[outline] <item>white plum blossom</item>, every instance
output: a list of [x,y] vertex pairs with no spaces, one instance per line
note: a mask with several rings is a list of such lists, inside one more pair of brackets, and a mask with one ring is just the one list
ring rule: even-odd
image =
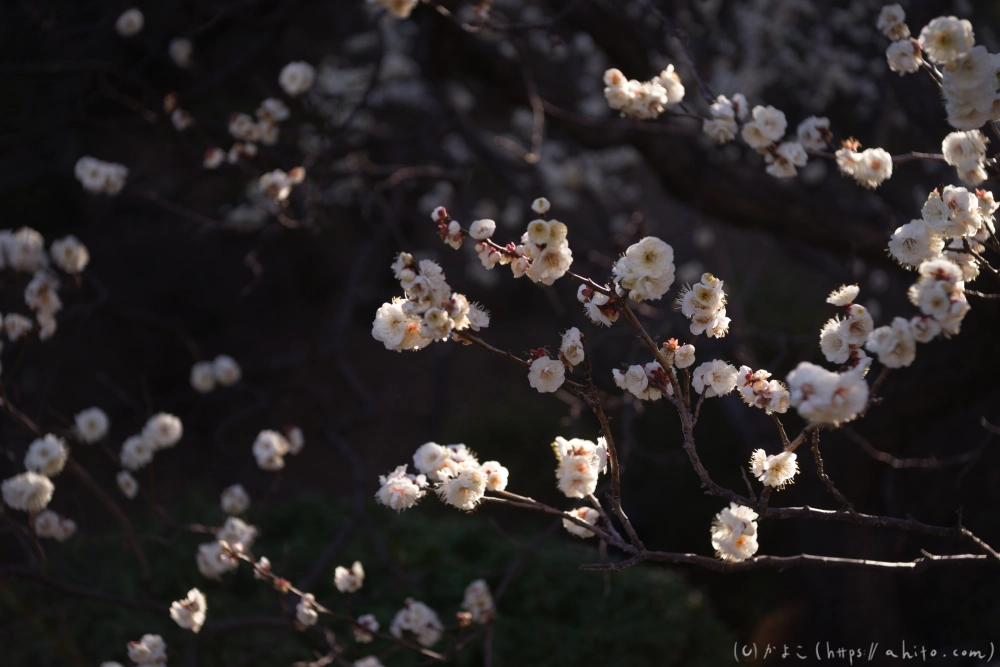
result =
[[795,452],[784,451],[775,455],[767,455],[763,449],[758,449],[753,452],[750,463],[750,472],[765,485],[780,491],[786,485],[794,482],[794,478],[798,471],[798,466]]
[[710,118],[704,120],[702,128],[704,133],[717,143],[722,144],[728,143],[734,139],[739,129],[736,119],[736,110],[732,101],[720,94],[714,103],[710,105]]
[[152,461],[157,448],[153,442],[148,438],[142,435],[134,435],[126,439],[122,446],[120,453],[120,461],[123,467],[130,471],[135,471],[143,467]]
[[900,76],[918,71],[920,66],[921,58],[917,44],[913,41],[909,40],[901,40],[893,42],[887,47],[886,54],[886,59],[891,71],[898,73]]
[[127,645],[128,656],[131,661],[139,665],[151,665],[155,667],[161,667],[166,664],[167,657],[166,652],[167,645],[160,635],[151,634],[147,634],[142,636],[138,642],[129,642]]
[[867,367],[860,365],[849,371],[842,373],[833,372],[809,362],[801,362],[787,377],[791,406],[796,408],[802,418],[811,423],[838,425],[853,419],[864,409],[867,404],[869,389],[863,374]]
[[115,26],[116,32],[121,36],[126,38],[135,36],[144,28],[144,17],[142,12],[136,8],[131,8],[126,10],[116,19]]
[[841,173],[846,176],[851,176],[862,186],[869,189],[874,189],[892,176],[893,163],[891,154],[880,148],[870,148],[858,153],[850,144],[836,151],[836,160]]
[[129,499],[134,499],[138,493],[139,485],[132,474],[126,470],[122,470],[117,473],[116,478],[117,485],[125,497]]
[[889,241],[888,250],[891,256],[903,265],[915,267],[924,261],[939,255],[944,247],[944,240],[939,235],[932,233],[925,222],[921,219],[916,219],[896,229]]
[[473,623],[482,624],[488,623],[493,620],[495,609],[494,601],[487,582],[481,578],[472,582],[466,587],[461,608],[470,614]]
[[776,178],[790,178],[797,175],[797,167],[802,167],[807,164],[808,156],[803,145],[798,142],[783,142],[764,156],[767,164],[766,172]]
[[285,428],[285,435],[289,446],[288,453],[292,455],[296,455],[300,453],[305,445],[303,432],[301,428],[296,426],[289,426]]
[[312,87],[315,77],[315,70],[310,64],[300,61],[291,62],[284,66],[279,75],[279,83],[282,89],[291,97],[296,97],[302,94]]
[[806,149],[819,151],[826,150],[829,143],[832,139],[832,133],[830,129],[830,122],[828,118],[824,117],[810,116],[798,124],[796,134],[799,143]]
[[675,277],[674,253],[672,247],[659,238],[648,236],[627,248],[624,255],[613,266],[614,279],[620,294],[626,294],[634,301],[655,300],[660,298],[670,289]]
[[724,509],[716,515],[711,530],[711,541],[718,557],[725,561],[742,561],[753,556],[758,551],[757,532],[757,513],[747,507],[732,502],[729,507]]
[[[596,524],[600,518],[600,514],[596,509],[589,507],[580,507],[568,511],[567,513],[582,521],[592,525]],[[564,528],[571,534],[581,538],[586,538],[593,537],[595,533],[587,529],[568,519],[564,518],[562,521]]]
[[241,484],[233,484],[225,489],[221,494],[220,503],[222,510],[228,515],[236,515],[243,514],[249,507],[251,501],[248,493]]
[[560,350],[561,356],[570,364],[574,366],[583,363],[585,354],[583,343],[582,334],[578,328],[572,327],[563,334]]
[[365,576],[364,570],[360,561],[355,561],[349,569],[342,566],[336,566],[334,576],[334,583],[338,591],[345,593],[351,593],[355,592],[361,588],[363,584]]
[[946,64],[966,54],[975,44],[973,29],[970,21],[952,16],[935,18],[922,29],[918,40],[923,51],[931,62],[939,64]]
[[508,482],[509,474],[508,469],[496,461],[487,461],[482,463],[480,467],[482,471],[486,476],[486,488],[490,491],[505,491]]
[[736,387],[739,373],[736,367],[721,360],[716,359],[702,364],[695,368],[692,374],[692,387],[697,393],[702,394],[706,397],[722,396],[729,393]]
[[984,46],[974,46],[963,56],[946,64],[942,72],[942,90],[945,100],[945,109],[949,124],[960,130],[975,130],[987,122],[1000,118],[1000,104],[998,104],[995,54],[991,54]]
[[860,291],[859,285],[843,285],[829,294],[826,300],[827,303],[837,306],[849,306],[857,297]]
[[959,131],[948,134],[942,142],[942,151],[946,163],[956,167],[960,179],[967,184],[974,186],[979,184],[987,178],[984,166],[986,155],[988,139],[977,129],[963,132]]
[[89,156],[79,158],[75,165],[74,171],[77,179],[87,191],[97,194],[117,195],[123,188],[129,172],[128,168],[121,164],[105,162]]
[[225,573],[235,570],[238,565],[238,560],[232,555],[217,541],[200,544],[196,560],[200,573],[209,579],[220,580]]
[[309,593],[305,593],[300,599],[296,607],[296,620],[303,626],[312,626],[316,624],[318,620],[318,612],[315,606],[315,598],[313,594]]
[[258,466],[262,470],[274,472],[283,468],[285,464],[284,456],[289,453],[290,446],[286,438],[279,432],[272,430],[262,430],[258,435],[253,444],[252,451]]
[[469,234],[473,239],[480,240],[484,240],[492,237],[496,229],[496,222],[489,219],[479,219],[470,224]]
[[920,276],[917,282],[909,288],[908,295],[910,301],[920,309],[922,314],[932,317],[940,325],[942,333],[953,336],[959,332],[962,320],[970,308],[964,293],[963,273],[961,268],[946,258],[924,261],[918,268]]
[[910,36],[910,32],[905,22],[905,13],[899,4],[883,5],[877,20],[876,26],[885,36],[891,40],[905,40]]
[[101,440],[107,435],[109,429],[110,423],[106,413],[98,407],[91,407],[76,414],[74,418],[74,432],[81,441],[87,444],[92,444]]
[[38,473],[47,477],[54,477],[62,471],[68,459],[69,451],[62,439],[47,433],[44,437],[34,440],[29,447],[24,459],[25,468],[30,471]]
[[189,381],[192,387],[200,393],[208,393],[214,389],[216,380],[212,363],[205,361],[197,362],[192,366],[190,373]]
[[379,477],[380,488],[376,495],[377,500],[382,504],[397,511],[401,511],[414,505],[425,495],[426,479],[425,475],[407,475],[406,471],[407,465],[396,467],[395,472]]
[[603,438],[596,445],[594,442],[576,438],[568,440],[558,436],[552,444],[558,461],[556,471],[557,485],[560,491],[570,498],[583,498],[595,492],[599,473],[605,469],[607,464],[607,450]]
[[225,542],[235,548],[241,548],[245,551],[250,549],[257,536],[258,532],[257,528],[234,516],[228,516],[222,528],[216,532],[216,539]]
[[682,101],[686,92],[672,64],[649,81],[628,80],[620,70],[608,69],[604,74],[604,95],[610,108],[619,111],[623,115],[641,119],[653,119]]
[[868,351],[876,355],[880,362],[888,368],[898,368],[908,366],[914,361],[916,350],[916,341],[909,320],[897,316],[890,325],[877,328],[872,331],[865,346]]
[[170,616],[182,629],[188,629],[197,634],[205,623],[207,611],[207,603],[205,595],[196,588],[192,588],[183,599],[175,601],[170,605]]
[[772,106],[765,107],[758,105],[752,109],[752,120],[744,124],[741,135],[745,142],[753,148],[761,150],[781,140],[785,133],[787,126],[787,121],[784,113]]
[[626,370],[614,369],[612,372],[614,380],[617,386],[628,391],[641,400],[657,400],[662,397],[663,392],[661,388],[665,388],[667,394],[672,395],[673,391],[666,374],[658,362],[651,362],[644,365],[632,365]]
[[703,333],[708,337],[722,338],[726,335],[731,320],[726,314],[726,298],[723,289],[723,281],[708,273],[704,273],[699,283],[681,291],[676,301],[682,313],[691,320],[690,332],[697,335]]
[[397,351],[420,349],[430,343],[430,340],[420,336],[421,320],[407,315],[402,306],[404,300],[396,298],[390,303],[386,303],[378,309],[372,331],[372,337],[384,344],[387,349]]
[[405,602],[405,607],[397,612],[390,626],[390,632],[394,637],[403,638],[403,631],[412,632],[416,637],[419,644],[429,648],[441,638],[444,628],[435,612],[425,604],[408,598]]
[[737,386],[744,402],[748,405],[763,409],[768,414],[786,412],[789,404],[789,393],[784,384],[779,381],[770,379],[771,375],[768,371],[762,369],[755,371],[746,366],[741,366],[738,373]]
[[530,386],[541,393],[551,393],[557,391],[563,384],[565,380],[565,367],[560,361],[543,356],[536,359],[531,363],[528,376]]
[[446,466],[440,473],[444,480],[438,488],[437,493],[445,503],[465,511],[472,511],[484,496],[487,486],[487,476],[476,462],[470,461],[457,464],[454,468]]
[[75,534],[77,527],[75,522],[71,519],[62,517],[57,513],[51,510],[43,510],[35,516],[32,527],[37,537],[54,539],[59,542],[64,542]]
[[158,413],[148,420],[142,432],[143,437],[152,442],[157,449],[172,447],[180,440],[183,434],[183,427],[179,418],[171,414],[165,413]]
[[48,477],[34,472],[29,471],[7,479],[0,484],[0,492],[6,505],[15,510],[29,512],[37,512],[43,510],[49,503],[54,491],[54,485]]
[[370,614],[364,614],[356,619],[357,625],[352,628],[355,641],[359,643],[371,643],[374,638],[373,632],[379,631],[380,625],[374,615]]
[[590,320],[596,325],[609,326],[618,319],[619,315],[617,304],[604,294],[597,292],[585,285],[580,285],[577,294],[578,300],[584,304],[585,312]]
[[89,262],[90,257],[88,249],[79,239],[72,235],[69,235],[53,242],[50,248],[50,255],[53,261],[59,268],[67,273],[74,275],[81,273],[86,267]]
[[215,379],[221,386],[231,386],[238,382],[242,376],[242,371],[238,363],[231,357],[227,355],[219,355],[212,361],[212,367]]
[[194,46],[192,41],[186,38],[178,37],[171,40],[168,45],[168,55],[177,67],[181,69],[187,69],[191,67]]
[[3,251],[0,255],[11,269],[21,272],[35,272],[46,267],[48,263],[48,257],[45,252],[43,236],[37,231],[28,227],[22,227],[12,233],[5,231],[0,239],[0,245]]

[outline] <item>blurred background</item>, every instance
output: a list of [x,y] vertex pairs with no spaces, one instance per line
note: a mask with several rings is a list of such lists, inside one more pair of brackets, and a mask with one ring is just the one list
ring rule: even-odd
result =
[[[72,232],[93,256],[80,281],[64,287],[58,334],[4,346],[2,383],[11,400],[46,432],[66,433],[77,411],[96,404],[112,418],[109,447],[74,447],[72,456],[115,498],[137,529],[153,574],[144,584],[118,524],[78,479],[60,476],[52,508],[77,520],[80,532],[66,544],[44,543],[44,559],[17,537],[24,517],[8,511],[0,528],[0,645],[9,665],[92,665],[125,658],[124,643],[152,631],[168,640],[172,665],[286,665],[326,650],[322,634],[293,631],[289,603],[243,571],[213,583],[199,575],[194,558],[201,537],[177,526],[221,524],[218,493],[239,481],[254,499],[248,519],[262,531],[253,551],[333,605],[332,567],[361,559],[369,576],[351,611],[376,614],[385,629],[406,596],[426,601],[451,623],[466,583],[483,576],[494,587],[512,573],[490,644],[474,643],[458,654],[460,664],[716,665],[733,660],[734,644],[807,646],[918,643],[939,648],[981,648],[1000,639],[999,581],[989,567],[935,568],[911,574],[809,569],[731,574],[649,565],[614,574],[578,572],[577,565],[607,557],[543,518],[486,506],[469,517],[430,498],[399,516],[373,502],[379,476],[406,462],[425,441],[464,444],[511,469],[509,489],[560,506],[549,443],[557,436],[597,439],[598,422],[572,395],[535,393],[521,369],[468,347],[439,343],[417,353],[393,354],[370,336],[375,310],[400,291],[388,267],[401,249],[440,262],[453,288],[492,311],[487,342],[522,355],[531,347],[557,348],[562,330],[575,325],[585,333],[622,455],[624,508],[650,548],[711,554],[708,525],[725,503],[703,495],[682,450],[678,421],[664,402],[640,404],[614,387],[610,371],[623,363],[646,363],[648,353],[625,322],[603,329],[589,324],[568,280],[546,288],[483,269],[469,244],[455,252],[440,242],[428,213],[443,204],[457,220],[497,219],[499,242],[519,239],[538,195],[552,200],[551,216],[568,224],[574,271],[604,282],[620,252],[646,234],[673,245],[680,285],[710,271],[726,282],[730,335],[697,343],[699,357],[765,368],[781,379],[802,359],[820,363],[818,329],[835,312],[823,299],[835,287],[856,282],[878,326],[915,312],[904,296],[913,279],[884,252],[891,230],[915,217],[931,188],[957,182],[953,168],[934,162],[905,163],[877,192],[863,190],[815,158],[790,182],[770,178],[756,153],[739,142],[718,148],[684,117],[641,122],[618,118],[603,100],[601,75],[610,66],[643,81],[674,63],[693,109],[705,110],[683,43],[710,91],[779,107],[793,126],[811,114],[829,116],[835,136],[888,150],[937,152],[948,129],[937,89],[928,77],[890,73],[875,20],[882,3],[793,0],[495,1],[491,18],[500,29],[477,28],[472,3],[421,4],[403,21],[356,0],[225,0],[139,2],[146,26],[126,40],[113,27],[128,2],[65,0],[13,0],[0,19],[0,184],[7,228],[31,226],[50,240]],[[990,424],[1000,423],[998,301],[972,298],[960,337],[921,345],[914,365],[889,375],[880,403],[864,420],[823,435],[825,470],[860,511],[953,526],[957,518],[990,544],[999,541],[1000,459]],[[957,553],[962,546],[916,534],[773,519],[760,524],[760,554],[804,553],[903,561],[930,553]],[[697,433],[701,457],[716,480],[740,493],[751,450],[777,447],[772,421],[732,395],[706,402]],[[141,497],[129,502],[115,490],[117,446],[158,410],[179,415],[185,438],[139,475]],[[231,147],[227,119],[275,95],[292,108],[277,143],[233,165],[204,169],[204,150]],[[1000,2],[903,1],[914,34],[934,16],[955,14],[973,21],[977,42],[997,53]],[[279,475],[258,470],[249,450],[260,429],[303,428],[306,447]],[[129,166],[127,187],[116,197],[89,195],[74,178],[72,166],[84,154]],[[240,384],[201,395],[187,381],[193,362],[231,354],[244,368]],[[195,585],[209,598],[209,623],[198,637],[178,628],[160,607]],[[837,507],[815,475],[812,457],[802,455],[799,482],[771,498],[773,506]],[[261,173],[303,165],[308,175],[283,208],[256,192]],[[639,314],[655,336],[688,338],[687,321],[666,300],[643,304]],[[17,474],[31,436],[4,416],[0,477]],[[312,91],[290,101],[277,84],[281,67],[299,59],[317,67]],[[21,311],[25,276],[0,274],[0,312]],[[162,104],[171,91],[196,124],[178,132]],[[181,36],[194,44],[187,69],[170,59],[167,44]],[[389,650],[385,664],[418,664],[413,656]],[[983,293],[1000,291],[986,272],[972,286]],[[542,141],[533,143],[533,122],[544,114]],[[802,423],[790,412],[785,427],[796,433]]]

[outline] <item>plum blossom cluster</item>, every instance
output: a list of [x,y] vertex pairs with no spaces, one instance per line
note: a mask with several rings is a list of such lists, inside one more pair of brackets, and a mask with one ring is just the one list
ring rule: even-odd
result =
[[413,464],[419,475],[407,475],[405,465],[399,467],[389,475],[380,477],[381,486],[376,496],[377,500],[388,507],[400,511],[413,505],[424,496],[427,488],[433,488],[443,502],[465,511],[470,511],[476,507],[487,491],[504,491],[507,487],[509,471],[496,461],[479,462],[478,457],[463,444],[440,445],[431,441],[420,446],[413,455]]
[[555,473],[558,489],[569,498],[585,498],[595,492],[599,474],[607,471],[607,445],[603,436],[596,442],[575,438],[568,440],[558,435],[553,442],[552,447],[557,459],[557,465]]
[[977,129],[966,131],[958,131],[948,134],[942,142],[942,152],[946,163],[956,168],[960,181],[975,187],[988,178],[985,168],[988,139]]
[[190,383],[193,388],[200,393],[207,393],[213,390],[217,384],[221,386],[231,386],[239,382],[242,376],[241,368],[236,360],[227,355],[218,355],[214,360],[197,362],[192,367],[190,373]]
[[404,252],[399,254],[392,266],[394,273],[404,290],[405,298],[395,298],[378,309],[372,328],[372,336],[385,345],[386,349],[397,351],[422,349],[434,341],[447,340],[453,331],[469,329],[476,331],[489,326],[489,314],[476,304],[470,304],[464,295],[451,291],[440,266],[429,259],[415,261],[412,255]]
[[703,120],[702,131],[717,144],[727,144],[739,134],[745,142],[763,156],[766,166],[766,172],[776,178],[791,178],[796,176],[799,168],[806,166],[808,159],[808,150],[824,151],[832,139],[829,119],[810,115],[798,125],[795,139],[783,140],[788,124],[785,114],[775,107],[758,105],[751,110],[744,95],[737,93],[730,98],[720,94],[709,107],[709,117]]
[[176,445],[183,435],[183,426],[181,420],[176,416],[166,413],[159,413],[148,419],[140,434],[129,437],[123,444],[120,451],[120,462],[124,469],[135,472],[153,461],[156,452]]
[[75,177],[87,191],[96,194],[116,195],[120,193],[124,186],[129,170],[125,165],[103,161],[90,156],[84,156],[77,161],[74,169]]
[[699,282],[692,286],[684,288],[677,297],[676,303],[683,315],[691,320],[690,329],[691,333],[698,335],[703,333],[710,338],[723,338],[728,331],[731,320],[726,314],[726,296],[723,290],[723,281],[709,273],[705,273]]
[[74,236],[70,235],[53,241],[47,254],[45,247],[45,240],[39,232],[28,227],[23,227],[15,231],[7,230],[0,231],[0,269],[9,268],[17,272],[31,273],[32,277],[25,288],[24,295],[25,304],[34,314],[35,320],[19,313],[9,313],[0,319],[7,337],[11,341],[19,340],[34,329],[37,322],[40,340],[49,340],[57,330],[56,314],[64,307],[59,293],[60,279],[50,267],[50,262],[70,276],[79,275],[88,265],[90,257],[86,246]]
[[827,298],[827,303],[847,309],[843,320],[836,316],[828,320],[820,331],[820,348],[826,359],[832,363],[843,364],[850,362],[855,363],[865,356],[861,348],[867,340],[874,327],[873,317],[863,305],[853,303],[859,293],[858,285],[850,286],[842,286]]
[[216,532],[214,541],[204,543],[199,546],[196,556],[197,565],[200,573],[207,578],[215,580],[220,580],[224,574],[237,568],[238,560],[232,552],[242,553],[250,550],[258,533],[257,528],[234,516],[229,516],[222,527]]
[[397,612],[390,625],[390,632],[394,637],[403,638],[405,631],[413,634],[420,645],[427,647],[433,646],[443,635],[444,627],[435,611],[422,602],[407,598],[404,607]]
[[850,370],[840,373],[831,371],[809,362],[801,362],[786,378],[790,395],[789,402],[792,407],[796,408],[800,416],[811,424],[823,424],[836,425],[853,420],[867,406],[869,387],[864,377],[870,363],[867,359]]
[[968,20],[950,16],[939,16],[930,21],[921,31],[917,39],[910,38],[910,32],[904,21],[906,15],[898,4],[883,7],[877,25],[892,42],[888,48],[886,54],[890,68],[901,75],[915,72],[924,66],[937,72],[933,65],[941,66],[940,81],[948,122],[958,130],[976,130],[988,122],[1000,119],[1000,85],[995,74],[998,64],[998,54],[992,54],[983,45],[976,45],[972,24]]
[[757,532],[757,513],[747,507],[731,502],[730,507],[725,508],[716,515],[711,528],[711,542],[716,554],[720,559],[728,561],[742,561],[754,555],[758,551]]
[[771,379],[771,373],[763,369],[754,371],[747,366],[741,366],[738,372],[737,386],[744,402],[748,405],[762,409],[768,414],[779,413],[785,413],[788,409],[790,397],[787,387],[779,380]]
[[619,69],[608,69],[604,74],[604,95],[610,108],[619,111],[622,115],[642,119],[655,119],[662,113],[674,107],[683,101],[685,90],[680,78],[672,65],[668,65],[660,74],[645,82],[627,79]]
[[35,517],[32,523],[32,527],[36,535],[41,538],[49,538],[54,539],[59,542],[63,542],[73,536],[77,529],[76,523],[71,519],[64,517],[53,511],[47,509],[38,513]]
[[304,446],[304,437],[302,431],[297,427],[287,427],[283,433],[274,430],[266,429],[259,432],[252,446],[252,452],[259,468],[269,472],[275,472],[284,468],[286,455],[297,455]]
[[276,169],[262,175],[258,181],[258,189],[276,202],[282,202],[287,200],[295,186],[300,184],[304,181],[306,173],[304,167],[295,167],[287,173],[280,169]]
[[849,139],[842,142],[842,147],[835,152],[835,159],[841,174],[854,178],[857,183],[863,187],[870,189],[875,189],[892,176],[893,166],[892,156],[882,148],[871,148],[860,151],[861,145],[857,140]]
[[637,398],[644,400],[656,401],[664,394],[673,395],[673,390],[665,371],[659,363],[654,361],[643,365],[632,365],[625,369],[613,369],[612,373],[615,384],[620,388],[628,391]]

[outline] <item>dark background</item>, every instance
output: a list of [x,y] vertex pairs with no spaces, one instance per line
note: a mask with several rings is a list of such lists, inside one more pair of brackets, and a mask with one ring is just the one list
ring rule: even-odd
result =
[[[593,111],[595,52],[630,77],[648,79],[669,60],[678,66],[692,109],[705,109],[675,35],[684,35],[700,72],[716,93],[738,92],[786,111],[790,130],[812,112],[830,116],[835,135],[891,151],[936,151],[948,129],[938,94],[927,76],[898,77],[884,66],[885,40],[873,28],[880,3],[842,3],[722,2],[714,15],[700,2],[545,2],[533,10],[498,2],[513,29],[475,35],[431,7],[422,4],[406,22],[374,18],[359,1],[140,2],[147,25],[134,39],[121,39],[112,28],[125,3],[51,1],[5,2],[0,27],[0,183],[7,227],[32,226],[51,240],[72,232],[90,248],[92,262],[78,284],[65,286],[57,336],[4,346],[2,381],[10,399],[46,431],[64,432],[76,411],[97,404],[112,417],[111,451],[156,411],[172,411],[184,420],[184,441],[142,473],[143,496],[129,504],[114,489],[115,462],[100,448],[75,448],[72,455],[122,504],[143,535],[156,576],[143,591],[116,525],[75,479],[59,477],[52,507],[78,521],[81,532],[67,544],[46,544],[48,577],[166,603],[196,584],[209,594],[209,618],[280,616],[288,611],[245,572],[208,584],[193,566],[199,536],[177,536],[161,517],[210,525],[222,521],[215,500],[223,487],[240,480],[255,500],[251,517],[262,529],[261,554],[304,576],[362,501],[366,515],[332,564],[363,556],[383,630],[406,596],[433,601],[445,619],[456,610],[463,586],[478,575],[495,582],[550,522],[488,507],[467,518],[429,498],[399,517],[368,504],[380,475],[405,462],[423,441],[460,442],[511,469],[511,490],[558,504],[548,443],[557,435],[597,438],[597,421],[569,396],[534,393],[520,368],[455,344],[436,344],[418,353],[392,354],[369,336],[374,311],[399,291],[388,265],[401,249],[440,261],[452,286],[493,312],[485,340],[515,352],[558,343],[560,330],[577,325],[586,335],[623,455],[624,506],[649,547],[709,554],[708,524],[724,503],[703,495],[681,450],[678,423],[664,402],[637,405],[612,386],[610,368],[648,359],[625,321],[601,330],[588,323],[567,280],[547,288],[483,272],[469,247],[454,252],[439,241],[427,214],[440,202],[462,223],[511,207],[521,218],[497,232],[504,243],[521,235],[534,196],[551,197],[554,217],[568,223],[575,271],[603,281],[618,254],[646,233],[672,244],[679,269],[693,260],[726,281],[731,335],[697,343],[699,361],[718,357],[767,369],[780,379],[803,358],[821,364],[817,330],[834,313],[824,296],[842,283],[858,282],[878,325],[915,312],[904,295],[913,278],[884,254],[891,230],[916,216],[929,189],[955,181],[954,170],[938,162],[897,165],[892,179],[872,194],[828,169],[791,182],[775,181],[745,146],[709,146],[689,119],[633,122]],[[721,664],[739,643],[866,646],[871,642],[981,648],[998,637],[997,579],[992,567],[938,568],[915,574],[826,570],[721,574],[651,565],[614,575],[579,573],[575,564],[601,559],[559,529],[546,542],[500,609],[495,664]],[[960,507],[965,525],[990,543],[997,543],[998,454],[980,420],[1000,420],[996,379],[998,302],[973,298],[960,337],[919,346],[916,363],[889,376],[881,403],[861,422],[823,435],[826,470],[860,511],[951,526]],[[21,664],[92,664],[125,657],[120,645],[144,632],[159,632],[193,664],[291,664],[323,641],[252,623],[191,642],[165,615],[126,613],[21,575],[30,566],[7,516],[0,544],[0,644]],[[353,94],[293,101],[279,144],[240,164],[206,172],[200,158],[208,146],[229,147],[225,119],[281,92],[276,77],[285,62],[326,60],[339,69],[362,68]],[[795,521],[761,523],[760,552],[912,560],[919,552],[958,553],[962,546],[918,535]],[[777,447],[771,421],[733,396],[708,401],[697,433],[701,456],[715,479],[738,491],[751,450]],[[308,176],[282,215],[252,226],[234,225],[226,213],[247,200],[246,185],[267,170],[305,164]],[[307,445],[278,479],[255,468],[249,449],[258,430],[301,425]],[[903,2],[912,33],[936,15],[956,13],[973,21],[978,41],[996,52],[997,3]],[[73,164],[83,154],[123,163],[131,169],[126,189],[115,198],[88,195],[73,178]],[[224,352],[245,370],[240,385],[200,396],[187,385],[191,364]],[[547,107],[540,163],[521,161],[497,136],[529,146],[529,137],[511,131],[513,113],[527,119],[534,89]],[[773,505],[833,507],[805,452],[797,484],[773,497]],[[640,309],[652,334],[687,338],[686,321],[663,300]],[[4,418],[2,477],[16,475],[31,437]],[[949,458],[975,451],[956,465],[896,469],[866,454],[857,439],[900,458]],[[25,275],[0,275],[0,312],[21,311]],[[173,90],[198,127],[179,134],[162,111],[162,96]],[[178,34],[194,39],[194,67],[182,72],[167,57],[166,44]],[[369,74],[399,52],[410,58],[401,76]],[[995,279],[986,272],[972,287],[996,293]],[[826,78],[835,67],[845,72],[831,93]],[[472,646],[463,660],[480,662],[482,647]],[[752,78],[739,63],[757,58]],[[324,137],[306,152],[300,139]]]

